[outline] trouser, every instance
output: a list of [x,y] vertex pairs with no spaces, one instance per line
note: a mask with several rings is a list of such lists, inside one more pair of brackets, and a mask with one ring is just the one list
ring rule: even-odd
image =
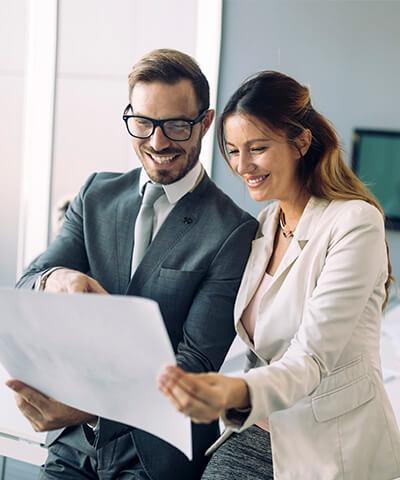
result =
[[94,436],[87,426],[77,428],[70,434],[60,438],[49,447],[48,457],[45,464],[40,470],[39,480],[88,480],[150,480],[141,464],[130,432],[126,430],[106,439],[104,437],[99,439],[99,435]]

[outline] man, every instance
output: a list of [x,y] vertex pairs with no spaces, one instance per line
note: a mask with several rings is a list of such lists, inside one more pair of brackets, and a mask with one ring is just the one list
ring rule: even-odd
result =
[[[124,174],[104,173],[92,175],[70,206],[61,232],[49,248],[30,265],[16,286],[56,292],[87,292],[138,295],[156,300],[159,304],[176,356],[177,364],[185,370],[199,372],[218,370],[234,336],[233,321],[233,304],[257,225],[256,221],[240,209],[211,182],[198,161],[202,139],[213,121],[214,111],[209,109],[209,87],[206,79],[192,58],[175,50],[156,50],[142,58],[134,67],[129,77],[130,103],[123,114],[136,154],[144,167]],[[16,380],[10,380],[9,385],[16,393],[18,406],[37,431],[57,430],[48,435],[49,456],[42,472],[41,479],[113,479],[192,480],[200,477],[206,462],[204,451],[216,438],[218,431],[217,423],[204,426],[192,425],[194,459],[190,463],[183,454],[162,440],[143,431],[93,416],[58,403]]]

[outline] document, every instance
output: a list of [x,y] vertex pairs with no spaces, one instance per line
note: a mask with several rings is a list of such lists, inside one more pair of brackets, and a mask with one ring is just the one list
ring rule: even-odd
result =
[[[137,297],[88,294],[56,294],[22,290],[0,289],[0,362],[11,378],[16,378],[60,402],[90,413],[142,429],[163,439],[182,451],[188,458],[192,459],[191,422],[177,411],[157,388],[155,380],[163,365],[175,363],[175,356],[157,303],[151,300]],[[2,393],[0,389],[0,405],[4,405]]]
[[[23,439],[33,443],[44,444],[46,435],[45,433],[38,433],[33,430],[29,422],[20,412],[16,405],[14,396],[14,392],[5,386],[5,381],[11,377],[0,363],[0,435],[11,437],[17,440]],[[2,454],[0,447],[0,455]]]

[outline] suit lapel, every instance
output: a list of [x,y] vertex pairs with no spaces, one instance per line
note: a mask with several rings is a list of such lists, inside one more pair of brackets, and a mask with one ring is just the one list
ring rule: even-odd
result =
[[141,289],[141,288],[154,271],[158,268],[174,246],[181,241],[184,237],[193,227],[197,221],[197,215],[190,207],[190,202],[185,202],[184,197],[174,208],[168,216],[150,245],[140,264],[136,270],[130,282],[126,294],[134,294]]
[[130,189],[124,194],[118,203],[115,218],[115,242],[117,253],[117,267],[118,273],[116,281],[119,285],[118,292],[122,294],[125,291],[130,280],[131,270],[132,255],[134,240],[134,231],[135,221],[139,211],[141,202],[138,185],[138,181],[139,175]]
[[201,196],[211,183],[208,176],[204,175],[203,179],[193,192],[188,193],[177,203],[168,216],[150,245],[146,253],[131,280],[125,293],[131,295],[137,294],[148,279],[170,253],[173,248],[186,237],[196,224],[199,218],[199,208],[201,204]]

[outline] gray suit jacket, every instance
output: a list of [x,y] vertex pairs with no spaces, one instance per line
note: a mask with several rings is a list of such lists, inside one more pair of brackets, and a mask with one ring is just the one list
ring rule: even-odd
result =
[[[111,294],[137,295],[157,300],[176,355],[178,365],[187,371],[202,372],[218,370],[234,337],[233,310],[235,298],[258,224],[255,219],[240,209],[205,175],[197,187],[178,202],[160,229],[132,278],[130,274],[135,221],[141,202],[138,185],[140,169],[123,174],[113,173],[93,174],[69,207],[62,231],[46,251],[32,263],[19,281],[16,287],[31,288],[40,273],[53,266],[62,266],[86,273],[94,278]],[[133,439],[141,460],[152,479],[199,478],[206,462],[203,453],[219,433],[215,423],[210,425],[193,425],[193,441],[194,459],[191,463],[178,451],[162,440],[138,429],[132,429]],[[49,433],[48,444],[52,443],[60,435],[60,431]],[[63,437],[72,436],[77,427],[64,430]]]

